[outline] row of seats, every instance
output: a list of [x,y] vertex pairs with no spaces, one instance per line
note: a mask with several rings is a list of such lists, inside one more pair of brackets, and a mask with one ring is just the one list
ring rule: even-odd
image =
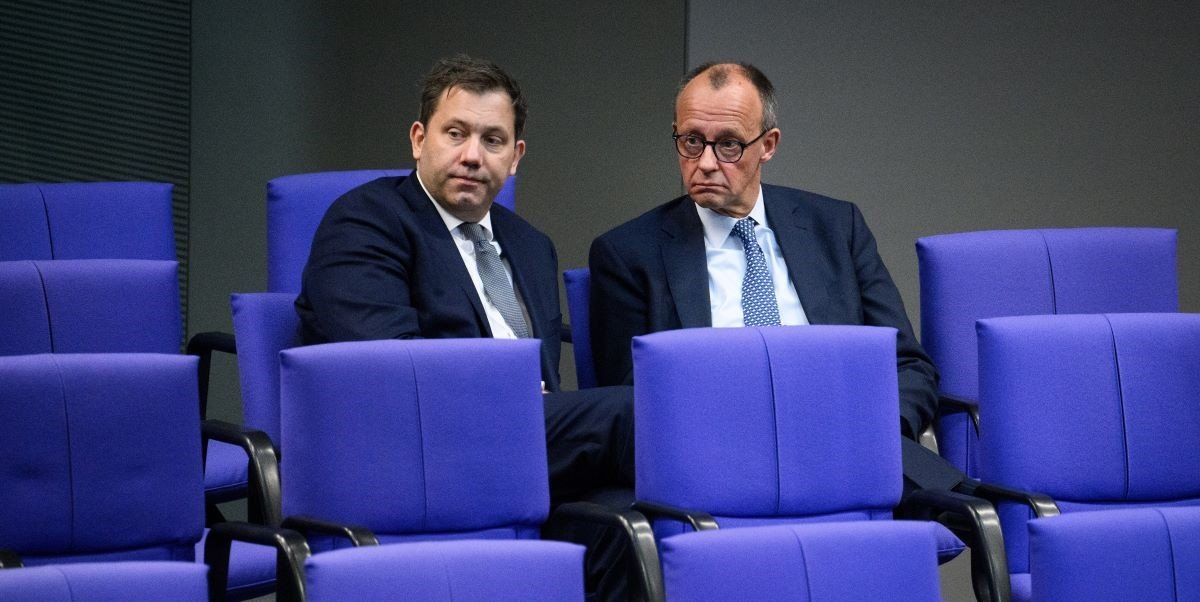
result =
[[[769,330],[745,329],[729,332],[664,333],[643,338],[635,344],[635,361],[641,361],[643,365],[664,357],[658,371],[648,368],[639,369],[638,424],[650,424],[650,421],[658,420],[654,428],[638,428],[638,496],[643,502],[639,509],[655,518],[654,527],[663,551],[663,574],[667,581],[666,589],[672,599],[688,599],[681,594],[687,587],[671,575],[680,575],[673,567],[684,566],[669,556],[667,550],[674,549],[668,542],[691,541],[688,537],[702,535],[711,539],[712,533],[691,534],[668,538],[668,534],[685,530],[680,522],[700,530],[718,523],[729,533],[744,531],[743,537],[764,537],[767,539],[785,537],[779,529],[791,529],[797,534],[789,535],[791,541],[801,541],[804,530],[791,527],[796,522],[889,518],[898,495],[898,450],[889,449],[895,446],[894,428],[880,428],[889,411],[894,414],[895,404],[894,343],[890,360],[885,351],[889,346],[875,344],[872,361],[880,363],[876,370],[864,370],[863,366],[872,364],[865,359],[849,356],[828,358],[828,363],[808,361],[795,365],[781,362],[780,357],[792,357],[795,351],[804,350],[805,354],[799,357],[821,357],[824,350],[839,349],[844,345],[851,349],[859,336],[886,340],[886,333],[868,331],[885,329],[834,328],[795,329],[800,338],[791,339],[793,333],[778,336]],[[276,493],[279,476],[271,476],[271,461],[275,456],[268,446],[266,451],[247,442],[243,430],[237,433],[243,438],[227,437],[233,443],[251,451],[250,458],[258,460],[251,471],[251,489],[259,491],[257,513],[261,523],[276,526],[283,524],[279,517],[299,512],[369,526],[379,534],[379,540],[398,541],[412,539],[414,524],[405,523],[412,515],[401,511],[424,507],[442,508],[442,504],[431,504],[430,497],[444,500],[452,507],[458,493],[452,489],[455,484],[446,484],[440,490],[437,478],[426,480],[430,474],[445,476],[453,472],[430,472],[430,465],[440,466],[435,447],[432,449],[421,446],[419,463],[408,459],[406,465],[397,450],[395,458],[386,459],[400,464],[385,464],[396,468],[399,473],[406,469],[413,480],[420,481],[422,489],[402,489],[406,483],[395,483],[396,490],[389,485],[376,493],[374,487],[364,491],[361,484],[379,474],[378,460],[364,462],[363,457],[373,458],[378,450],[396,447],[396,440],[412,441],[395,433],[405,421],[391,425],[392,431],[376,432],[380,425],[347,422],[339,432],[341,437],[331,435],[330,425],[320,422],[336,415],[338,407],[345,411],[346,399],[368,399],[372,392],[387,391],[393,405],[412,383],[375,383],[355,396],[346,396],[347,384],[362,378],[361,371],[313,377],[308,385],[319,388],[324,387],[324,395],[342,402],[309,417],[316,422],[305,430],[288,429],[288,407],[311,409],[317,402],[310,399],[289,405],[287,387],[281,385],[279,351],[295,344],[295,315],[291,310],[291,300],[294,293],[237,295],[233,300],[235,331],[247,407],[247,423],[263,428],[272,435],[272,441],[291,451],[284,452],[289,462],[282,463],[284,484],[281,502]],[[1037,594],[1039,588],[1034,584],[1048,581],[1038,579],[1038,566],[1052,566],[1045,563],[1037,564],[1039,540],[1025,537],[1025,520],[1033,513],[1048,516],[1064,506],[1065,500],[1079,500],[1077,492],[1072,488],[1028,487],[1023,480],[1004,473],[984,472],[985,479],[1026,490],[1040,490],[1057,494],[1058,506],[1043,497],[1021,494],[1005,487],[980,487],[977,493],[995,498],[1005,519],[1005,542],[1010,546],[1008,562],[1014,570],[1014,594],[1020,599],[1033,595],[1040,599],[1064,599],[1064,598],[1046,598]],[[1065,301],[1073,296],[1089,294],[1087,287],[1108,290],[1099,277],[1088,273],[1109,266],[1138,266],[1139,273],[1159,270],[1162,255],[1147,255],[1127,250],[1114,242],[1092,243],[1092,252],[1076,255],[1092,261],[1089,268],[1077,272],[1074,281],[1067,277],[1066,285],[1053,280],[1052,297],[1064,311],[1079,311]],[[1191,491],[1187,485],[1163,485],[1164,475],[1177,476],[1175,471],[1188,469],[1178,463],[1161,464],[1155,454],[1178,450],[1169,446],[1150,450],[1150,455],[1139,455],[1132,465],[1129,454],[1124,460],[1126,464],[1139,467],[1144,461],[1161,467],[1160,471],[1134,480],[1146,487],[1134,487],[1132,496],[1127,490],[1123,498],[1106,497],[1103,500],[1108,506],[1126,500],[1165,499],[1161,496],[1166,492]],[[1058,233],[1087,241],[1087,231],[1043,231],[1038,233],[1044,245],[1040,248],[1052,273],[1071,275],[1071,261],[1046,250],[1059,247],[1048,242]],[[1170,231],[1100,230],[1097,234],[1124,236],[1127,246],[1129,237],[1138,238],[1145,231],[1161,240],[1169,240],[1170,279],[1148,280],[1160,283],[1169,282],[1170,292],[1161,296],[1175,298],[1178,293],[1174,290],[1174,233]],[[687,358],[693,358],[698,344],[705,349],[738,349],[727,361],[715,361],[698,368],[699,373],[682,375],[677,366],[690,364]],[[503,534],[487,533],[490,536],[536,537],[536,533],[528,529],[530,523],[517,521],[528,528],[486,527],[478,523],[468,526],[430,521],[427,515],[422,525],[433,525],[435,532],[442,528],[461,534],[465,530],[509,529]],[[340,450],[348,442],[363,433],[375,433],[375,445],[361,456],[347,452],[342,458],[325,459],[319,450]],[[719,365],[733,364],[738,370],[732,373],[744,378],[750,374],[752,382],[761,383],[753,395],[746,392],[755,388],[730,390],[729,373],[720,374],[701,369]],[[232,565],[238,567],[246,564],[246,558],[257,557],[269,574],[274,568],[274,553],[266,549],[266,554],[246,546],[240,555],[236,545],[234,551]],[[648,557],[658,552],[651,545],[650,551],[641,555],[645,583],[643,589],[650,594],[660,594],[662,586],[655,584],[657,556],[652,563]],[[890,587],[902,587],[905,591],[921,592],[920,575],[931,575],[936,591],[936,572],[907,566],[907,580],[890,584]],[[921,545],[932,541],[935,550],[952,545],[953,537],[927,524],[926,536],[905,536]],[[32,267],[37,274],[53,274],[59,268],[72,267],[62,260],[27,262],[13,265],[25,268],[25,273]],[[1006,392],[988,395],[988,389],[980,389],[977,408],[1002,408],[1008,404]],[[417,440],[426,443],[436,442],[438,436],[449,436],[442,430],[453,426],[454,420],[447,418],[445,424],[434,422],[432,432],[425,432],[425,423],[417,434]],[[1059,480],[1053,484],[1069,483],[1069,478],[1086,472],[1077,466],[1058,466],[1044,472]],[[986,445],[989,436],[998,431],[992,429],[993,410],[963,411],[965,415],[984,416],[982,424],[988,425],[978,431],[985,436],[980,439]],[[568,294],[571,301],[571,318],[574,323],[577,350],[588,348],[580,342],[580,325],[586,323],[577,316],[576,298],[571,294],[570,280],[568,280]],[[769,587],[763,591],[781,591],[771,576],[757,576],[752,572],[744,572],[752,582],[744,587]],[[329,487],[325,479],[335,478],[343,470],[360,471],[345,483],[358,483],[357,486]],[[44,296],[79,300],[87,295],[52,294],[56,277],[44,278]],[[980,315],[968,316],[972,325],[976,318],[1000,314],[987,314],[994,310],[996,291],[991,291],[991,308],[978,309],[971,307],[962,313]],[[329,198],[307,201],[311,206],[309,214],[316,212],[317,217],[340,191],[328,192]],[[294,521],[291,523],[310,535],[328,526],[319,521]],[[703,406],[703,411],[695,405],[710,390],[726,390],[723,398],[713,398],[712,407]],[[1186,404],[1188,383],[1168,385],[1181,392],[1167,406]],[[674,337],[685,337],[678,341],[681,356],[672,359],[666,351],[650,352],[665,349]],[[833,580],[843,584],[866,585],[870,580],[867,575],[839,578]],[[1127,331],[1139,333],[1164,316],[1149,316]],[[339,545],[328,538],[312,537],[313,549],[325,549]],[[875,394],[867,394],[863,372],[885,379],[874,383]],[[1057,364],[1043,357],[1036,365],[1071,365],[1074,355],[1064,355]],[[688,339],[687,336],[732,336],[745,338],[736,341]],[[274,208],[289,196],[279,192],[285,188],[272,183]],[[342,181],[346,190],[356,184],[347,182],[336,175],[319,174],[316,181]],[[349,496],[351,501],[329,499],[329,490],[349,491],[355,495]],[[926,274],[925,252],[919,250],[933,239],[925,239],[918,243],[919,254],[922,254],[922,286],[924,291]],[[655,384],[652,379],[643,387],[642,375],[661,372],[667,381]],[[487,499],[511,501],[512,491],[497,489]],[[85,328],[110,312],[95,312],[90,318],[74,321]],[[1034,325],[1033,332],[1053,332],[1060,321]],[[136,271],[129,264],[108,265],[109,271],[133,274]],[[708,510],[708,514],[689,512],[672,514],[666,506]],[[994,452],[1003,458],[1012,457],[1007,443],[997,443]],[[64,353],[79,350],[61,345],[29,352],[54,351]],[[1004,284],[997,289],[1001,292],[1015,288],[1016,275],[1003,280]],[[1025,233],[978,233],[964,236],[1028,236]],[[752,526],[779,522],[773,529],[728,529],[741,526]],[[295,433],[306,433],[327,438],[312,444]],[[854,554],[869,554],[867,547],[844,544],[846,550],[853,550]],[[997,356],[1003,358],[1019,357],[1020,349],[1006,349]],[[55,326],[46,330],[54,332],[52,342],[70,329]],[[720,591],[720,582],[697,590],[699,593]],[[952,263],[954,258],[966,252],[952,252],[938,265]],[[671,399],[685,399],[688,407],[670,407]],[[1075,443],[1079,447],[1063,458],[1087,457],[1077,455],[1083,448],[1080,442]],[[685,388],[715,377],[716,381],[692,390]],[[1104,318],[1109,325],[1123,323],[1119,315]],[[121,282],[108,276],[94,279],[101,284]],[[462,457],[444,459],[449,467],[464,461]],[[908,528],[910,525],[890,524],[877,525],[878,528]],[[1081,283],[1081,293],[1071,293],[1070,282]],[[1104,440],[1095,433],[1080,438],[1081,441]],[[852,531],[876,521],[865,521],[864,525],[839,525]],[[739,452],[731,463],[723,463],[731,455],[725,452],[736,449]],[[289,184],[298,184],[307,176],[280,179],[289,180]],[[1034,407],[1048,402],[1045,396],[1033,399]],[[1115,297],[1125,300],[1139,296],[1130,292]],[[116,289],[128,293],[130,284],[116,284]],[[1053,313],[1036,308],[1030,312],[1010,311],[1008,313]],[[984,338],[981,336],[979,358],[984,361]],[[1180,357],[1188,357],[1186,352],[1174,348],[1170,352]],[[426,364],[422,371],[437,370],[436,362]],[[305,492],[302,485],[307,482],[319,491]],[[886,375],[891,374],[890,401],[888,397]],[[389,360],[379,366],[381,372],[395,363]],[[177,300],[175,301],[176,334],[179,332]],[[514,468],[508,465],[492,466],[492,471]],[[218,577],[229,577],[231,582],[237,570],[227,575],[218,571]],[[252,407],[260,408],[261,413],[252,420]],[[1127,411],[1126,399],[1120,397],[1118,405]],[[1189,334],[1178,336],[1181,345],[1189,340]],[[489,362],[501,353],[488,350]],[[955,310],[963,304],[948,302],[947,307]],[[636,528],[628,529],[635,541],[639,535]],[[1129,289],[1137,284],[1114,280]],[[4,533],[0,533],[0,547],[6,547]],[[259,405],[252,401],[257,396],[267,401]],[[723,565],[736,566],[728,555]],[[290,354],[307,350],[294,350],[283,353],[285,360]],[[1022,433],[1027,429],[1019,425],[1011,429]],[[833,432],[817,433],[833,424]],[[724,416],[721,412],[730,410],[744,410]],[[861,409],[862,413],[848,420],[847,416]],[[1034,345],[1035,348],[1048,348],[1045,342]],[[624,519],[637,518],[637,513],[629,513]],[[45,299],[41,300],[45,307],[55,305]],[[1161,380],[1175,373],[1155,375]],[[293,466],[293,454],[302,454]],[[762,558],[756,558],[750,564],[762,564]],[[1167,324],[1164,328],[1177,329],[1177,324]],[[914,594],[912,599],[932,599]],[[0,285],[0,294],[11,289]],[[889,582],[883,578],[878,582],[886,587]],[[768,375],[754,375],[767,368]],[[261,580],[256,584],[260,587],[270,584]],[[1152,424],[1156,418],[1153,415],[1145,420]],[[851,535],[844,536],[846,542],[855,540]],[[812,382],[820,382],[822,386],[814,389]],[[928,559],[929,555],[916,554],[915,557]],[[1048,428],[1046,433],[1065,432]],[[291,580],[293,583],[304,583],[298,577]],[[728,399],[738,399],[739,403],[729,404]],[[211,449],[208,471],[212,472]],[[1080,391],[1064,391],[1063,393],[1083,394]],[[246,456],[241,454],[241,463],[245,466]],[[1031,412],[1035,417],[1042,411],[1036,409]],[[288,237],[295,241],[297,234],[294,232]],[[544,458],[540,469],[544,479]],[[981,324],[981,332],[991,322]],[[882,459],[895,457],[895,463]],[[786,581],[795,584],[794,575]],[[248,595],[251,589],[236,593]],[[308,238],[301,238],[306,249]],[[864,396],[872,401],[863,405]],[[798,546],[805,553],[809,546]],[[1038,531],[1030,526],[1031,536]],[[425,413],[417,411],[417,415],[426,418]],[[258,367],[246,367],[256,361]],[[1101,368],[1092,371],[1093,375],[1101,372]],[[885,423],[894,427],[893,419]],[[380,493],[378,498],[366,494]],[[321,558],[325,553],[317,554],[313,558]],[[1025,291],[1018,296],[1030,297]],[[1195,388],[1191,387],[1192,398],[1195,396]],[[984,466],[995,463],[984,460]],[[477,392],[484,397],[490,392]],[[1181,527],[1169,532],[1174,535]],[[48,209],[43,212],[44,216],[51,213]],[[1092,310],[1104,310],[1103,305]],[[678,451],[686,448],[690,454]],[[655,434],[652,439],[644,433]],[[687,583],[697,582],[689,577]],[[311,228],[315,228],[316,221],[312,221]],[[421,401],[413,402],[421,408]],[[303,454],[311,454],[306,461]],[[538,508],[539,502],[529,506]],[[543,520],[546,509],[541,509]],[[56,318],[47,318],[49,324]],[[1112,468],[1105,464],[1104,471]],[[805,565],[811,570],[812,562]],[[866,425],[875,425],[876,428],[868,428]],[[288,569],[297,574],[298,569]],[[1,193],[0,200],[7,200]],[[1110,340],[1117,335],[1110,333]],[[704,571],[716,571],[713,567]],[[536,359],[531,365],[536,368]],[[828,412],[824,417],[819,412]],[[1046,446],[1046,441],[1037,441]],[[322,464],[322,462],[333,462],[333,464]],[[923,317],[926,305],[923,303]],[[1113,492],[1106,490],[1106,496]],[[694,464],[686,464],[701,459]],[[735,537],[723,534],[722,537]]]

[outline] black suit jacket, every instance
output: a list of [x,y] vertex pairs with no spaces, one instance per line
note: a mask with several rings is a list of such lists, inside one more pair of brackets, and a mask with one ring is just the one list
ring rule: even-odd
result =
[[[875,241],[856,205],[795,189],[763,185],[764,208],[788,267],[788,271],[809,321],[814,324],[857,324],[895,327],[899,332],[897,347],[902,426],[910,437],[931,423],[936,406],[936,370],[914,336],[900,296],[878,253]],[[591,290],[591,332],[598,382],[603,385],[632,383],[631,339],[635,336],[671,329],[712,326],[703,227],[692,200],[686,195],[658,207],[596,238],[590,252]]]
[[[344,341],[401,338],[471,338],[492,336],[483,306],[449,231],[433,204],[414,176],[381,178],[349,191],[330,206],[315,234],[296,304],[304,344]],[[558,293],[556,252],[550,239],[510,211],[496,204],[490,208],[494,234],[512,270],[514,283],[529,316],[532,333],[541,339],[542,374],[548,390],[558,390],[561,316]]]

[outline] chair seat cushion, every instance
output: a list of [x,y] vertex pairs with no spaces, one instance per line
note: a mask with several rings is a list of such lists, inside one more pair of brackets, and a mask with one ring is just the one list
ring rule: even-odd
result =
[[209,502],[222,502],[240,498],[245,495],[248,479],[248,460],[245,452],[237,446],[216,441],[209,441],[204,479],[206,498]]

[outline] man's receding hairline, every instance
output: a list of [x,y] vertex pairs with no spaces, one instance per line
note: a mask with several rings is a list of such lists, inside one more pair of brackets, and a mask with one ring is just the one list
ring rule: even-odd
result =
[[701,73],[699,76],[706,76],[709,84],[713,90],[720,90],[732,82],[730,75],[732,70],[753,87],[753,83],[750,78],[744,67],[736,63],[718,63],[711,66]]

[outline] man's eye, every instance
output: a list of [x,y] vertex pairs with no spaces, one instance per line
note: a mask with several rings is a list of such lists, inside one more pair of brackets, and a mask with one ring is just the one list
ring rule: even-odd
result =
[[504,140],[499,137],[495,136],[489,136],[484,139],[485,144],[490,147],[497,148],[503,146]]
[[447,131],[447,136],[453,140],[457,140],[461,139],[465,136],[462,131],[455,129],[451,129]]
[[699,147],[703,145],[703,139],[698,136],[690,135],[689,136],[685,136],[684,141],[687,146],[692,147]]
[[718,142],[717,145],[721,150],[729,151],[733,151],[739,149],[741,145],[740,141],[733,139],[725,139]]

